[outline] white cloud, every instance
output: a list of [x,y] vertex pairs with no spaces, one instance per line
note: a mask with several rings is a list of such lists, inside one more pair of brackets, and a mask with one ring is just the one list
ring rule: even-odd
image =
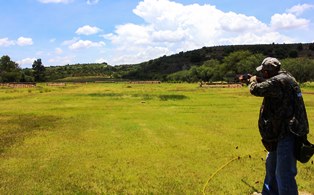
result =
[[311,9],[313,9],[314,7],[314,5],[308,4],[300,4],[296,5],[291,8],[286,10],[288,14],[289,13],[296,15],[300,15],[305,11]]
[[133,43],[133,45],[148,44],[150,44],[151,43],[150,38],[150,34],[154,31],[148,26],[142,26],[134,24],[124,24],[126,25],[121,25],[116,27],[116,34],[108,34],[103,37],[105,37],[110,39],[115,44]]
[[100,1],[98,0],[88,0],[85,2],[89,5],[93,5],[98,3]]
[[95,63],[101,63],[106,62],[106,59],[104,58],[100,58],[96,60]]
[[33,45],[33,43],[32,38],[20,37],[17,39],[17,44],[20,46]]
[[22,46],[33,45],[33,43],[32,38],[20,37],[16,40],[11,40],[8,38],[4,38],[0,39],[0,46],[8,47],[10,46],[17,45]]
[[75,33],[79,35],[90,35],[99,33],[101,30],[101,29],[97,27],[93,27],[88,25],[85,25],[85,26],[78,28]]
[[50,64],[57,65],[62,65],[71,64],[73,63],[76,56],[59,56],[52,58],[48,59],[48,63]]
[[[133,13],[142,18],[146,22],[143,24],[137,24],[129,23],[117,26],[114,32],[109,34],[103,35],[104,38],[110,40],[114,48],[112,56],[112,60],[108,60],[109,64],[132,63],[136,63],[181,51],[185,51],[199,48],[205,46],[209,46],[227,44],[261,44],[290,42],[294,39],[274,31],[278,28],[306,27],[309,21],[295,17],[287,16],[291,23],[287,24],[280,20],[288,18],[285,15],[274,15],[271,26],[262,22],[255,17],[233,12],[224,12],[209,4],[200,5],[198,4],[185,5],[168,0],[142,0],[133,11]],[[283,18],[278,17],[283,16]]]
[[254,31],[264,31],[268,29],[267,25],[263,23],[254,17],[252,16],[248,16],[241,14],[237,14],[233,12],[229,12],[224,14],[223,15],[219,20],[222,30],[223,30],[227,32],[238,32],[240,33]]
[[42,3],[47,3],[45,4],[50,3],[66,3],[64,4],[72,2],[74,0],[37,0]]
[[177,29],[174,31],[168,30],[164,30],[160,31],[152,32],[152,40],[158,42],[176,42],[181,41],[185,39],[186,33],[183,29]]
[[36,54],[36,56],[41,56],[45,54],[45,52],[43,51],[37,51]]
[[63,53],[63,50],[60,48],[56,48],[55,51],[56,54],[59,55]]
[[9,38],[3,38],[1,39],[0,40],[0,47],[3,46],[4,47],[8,47],[14,45],[15,45],[15,41],[9,40]]
[[105,43],[101,41],[99,42],[93,42],[89,40],[80,40],[70,45],[69,48],[73,50],[77,49],[86,48],[97,47],[101,47],[105,46]]
[[116,54],[113,59],[112,58],[109,64],[117,65],[115,64],[127,64],[139,62],[142,62],[149,59],[152,59],[152,56],[161,56],[173,53],[167,48],[165,47],[155,47],[149,46],[145,47],[145,49],[138,47],[131,46],[127,49],[129,50],[124,49],[115,51],[117,53]]
[[38,60],[35,58],[27,58],[23,59],[16,62],[22,67],[31,67],[31,66],[35,60]]
[[277,32],[271,32],[261,35],[257,35],[253,33],[245,33],[238,36],[225,39],[221,39],[221,44],[226,45],[248,44],[255,43],[253,42],[260,43],[271,43],[274,41],[272,40],[277,40],[277,42],[286,43],[291,43],[295,42],[295,40],[289,37],[285,36],[282,35]]
[[301,28],[305,28],[309,26],[310,22],[309,20],[301,18],[297,18],[295,15],[288,13],[289,14],[286,13],[282,14],[276,14],[271,17],[271,27],[274,29],[284,29]]
[[75,37],[70,40],[67,40],[63,41],[62,45],[71,45],[78,41],[79,39],[80,41],[79,37]]

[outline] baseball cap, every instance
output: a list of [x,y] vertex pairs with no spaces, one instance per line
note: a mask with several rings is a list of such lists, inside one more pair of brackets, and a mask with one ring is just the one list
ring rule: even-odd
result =
[[262,62],[261,65],[256,68],[257,71],[261,71],[262,70],[264,66],[271,65],[275,67],[277,67],[281,65],[280,61],[276,58],[270,57],[265,58]]

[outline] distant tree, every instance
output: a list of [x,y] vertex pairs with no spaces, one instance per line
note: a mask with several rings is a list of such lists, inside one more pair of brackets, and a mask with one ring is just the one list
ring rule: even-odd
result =
[[32,68],[34,72],[33,73],[35,81],[40,82],[46,81],[45,74],[46,69],[45,68],[43,64],[42,63],[41,59],[38,59],[33,62]]
[[189,70],[185,70],[181,71],[168,75],[167,80],[177,82],[181,81],[187,82],[210,81],[224,81],[233,82],[237,74],[241,74],[248,73],[255,74],[255,69],[261,62],[265,56],[262,54],[253,54],[248,51],[239,50],[241,51],[236,51],[231,53],[225,57],[222,63],[215,59],[205,61],[201,66],[192,66]]
[[308,81],[313,81],[314,79],[314,60],[306,58],[288,58],[281,61],[282,63],[283,68],[288,71],[295,77],[297,81],[302,83]]
[[241,51],[236,51],[231,53],[227,56],[225,57],[223,61],[224,73],[228,73],[229,77],[231,77],[231,73],[232,71],[235,75],[237,74],[250,73],[254,73],[256,68],[264,58],[264,55],[260,54],[252,54],[251,52],[247,51],[239,50]]
[[285,45],[279,46],[275,45],[277,46],[274,50],[274,56],[272,57],[275,57],[279,59],[282,59],[287,58],[289,53],[288,54],[288,50],[283,46]]
[[33,73],[32,69],[28,68],[22,70],[21,82],[34,82],[35,80],[34,81]]
[[201,53],[199,52],[193,51],[195,52],[191,53],[190,60],[191,63],[198,63],[202,61],[203,57]]
[[0,58],[0,82],[19,82],[21,78],[21,70],[17,63],[16,63],[10,59],[10,57],[6,55],[5,55]]
[[217,60],[212,59],[212,60],[205,61],[201,67],[201,76],[202,74],[201,80],[204,81],[213,81],[222,80],[223,75],[224,77],[223,67],[222,67],[220,62]]
[[309,49],[312,51],[314,51],[314,43],[310,43],[312,44],[309,44]]
[[298,52],[295,50],[293,50],[289,52],[289,57],[292,58],[297,58],[298,56]]
[[11,60],[9,56],[5,55],[1,57],[0,60],[0,71],[2,72],[6,71],[9,72],[19,69],[19,68],[18,64],[12,61]]
[[181,70],[183,71],[179,71],[175,73],[171,74],[167,76],[167,80],[173,82],[190,82],[190,74],[189,70]]

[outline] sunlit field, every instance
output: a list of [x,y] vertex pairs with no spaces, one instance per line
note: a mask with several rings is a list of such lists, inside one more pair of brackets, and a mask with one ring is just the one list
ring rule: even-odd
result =
[[[68,84],[62,87],[54,87],[41,84],[34,88],[17,89],[5,87],[0,88],[0,194],[201,194],[251,194],[262,189],[264,174],[264,166],[266,154],[260,140],[257,124],[259,109],[262,99],[251,95],[246,87],[234,89],[220,88],[201,88],[196,84],[140,84],[118,83],[97,83],[93,84]],[[305,164],[298,163],[298,174],[297,179],[299,190],[314,193],[314,166],[312,161]],[[311,130],[309,140],[314,143],[314,85],[307,85],[303,89]]]

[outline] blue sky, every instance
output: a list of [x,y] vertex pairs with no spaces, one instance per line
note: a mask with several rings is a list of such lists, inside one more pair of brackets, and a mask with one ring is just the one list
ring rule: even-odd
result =
[[0,56],[8,55],[23,68],[30,67],[34,60],[41,58],[45,66],[82,63],[106,62],[112,65],[129,64],[141,62],[162,56],[200,48],[206,46],[242,44],[296,43],[303,43],[314,42],[314,2],[310,0],[256,0],[252,1],[242,0],[111,0],[0,0]]

